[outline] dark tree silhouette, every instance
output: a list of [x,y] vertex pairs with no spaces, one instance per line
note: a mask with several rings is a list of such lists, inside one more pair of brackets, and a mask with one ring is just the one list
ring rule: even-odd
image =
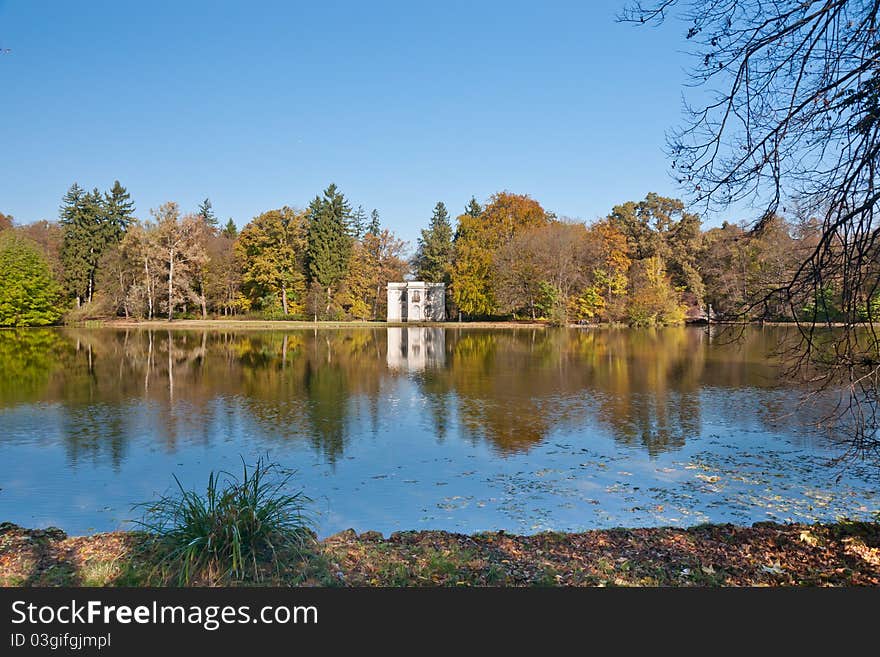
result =
[[[877,216],[880,191],[875,183],[880,149],[880,48],[877,19],[880,0],[728,0],[724,2],[693,0],[660,0],[652,3],[634,2],[624,10],[619,20],[647,25],[673,18],[685,20],[686,36],[696,60],[689,74],[701,102],[687,105],[685,124],[670,135],[669,146],[674,176],[689,190],[691,200],[710,210],[748,201],[758,209],[753,231],[759,234],[778,212],[793,211],[821,222],[820,237],[811,253],[787,280],[778,281],[770,295],[750,300],[753,309],[767,303],[771,296],[788,304],[797,320],[802,339],[794,355],[791,371],[805,377],[819,390],[842,394],[833,421],[846,428],[854,452],[880,452],[880,344],[874,322],[880,320],[880,251]],[[832,332],[818,329],[833,322],[841,325]]]

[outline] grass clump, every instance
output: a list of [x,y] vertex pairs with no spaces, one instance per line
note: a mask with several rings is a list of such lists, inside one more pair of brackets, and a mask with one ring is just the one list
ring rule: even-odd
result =
[[154,536],[165,555],[159,563],[182,586],[198,581],[260,581],[269,566],[279,573],[282,559],[302,560],[315,537],[307,510],[311,500],[300,491],[289,493],[293,473],[284,473],[277,464],[260,459],[251,469],[243,461],[241,477],[237,477],[227,472],[211,472],[204,493],[185,489],[175,475],[177,490],[154,501],[137,505],[144,509],[143,520],[138,523]]

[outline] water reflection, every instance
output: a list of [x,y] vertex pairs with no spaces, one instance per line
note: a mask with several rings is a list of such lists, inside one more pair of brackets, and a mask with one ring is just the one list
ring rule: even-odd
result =
[[429,368],[439,368],[444,366],[446,362],[445,341],[445,329],[433,327],[408,327],[404,328],[390,327],[386,329],[387,339],[387,356],[386,361],[389,369],[394,370],[420,371]]
[[817,465],[831,453],[809,426],[825,410],[817,399],[807,409],[796,406],[797,393],[779,379],[772,354],[789,334],[783,329],[748,330],[739,341],[711,338],[702,329],[625,330],[381,328],[369,329],[274,331],[169,331],[86,329],[0,331],[0,461],[0,518],[34,526],[57,525],[74,532],[113,529],[130,518],[131,505],[166,490],[173,472],[187,485],[202,485],[208,472],[268,453],[298,473],[298,479],[322,505],[321,533],[347,528],[390,530],[435,526],[464,532],[500,528],[522,531],[714,520],[748,522],[769,517],[759,505],[775,504],[780,518],[811,519],[816,509],[831,519],[862,498],[858,513],[870,513],[870,486],[857,476],[837,502],[822,488],[828,472]]
[[417,398],[434,439],[443,440],[453,428],[470,441],[485,441],[502,454],[527,450],[559,428],[587,431],[600,426],[622,444],[641,448],[653,455],[679,448],[701,431],[705,394],[717,388],[740,391],[737,405],[714,405],[711,412],[778,421],[779,397],[768,393],[780,386],[770,354],[785,335],[784,329],[747,331],[739,342],[709,340],[704,330],[680,328],[660,330],[480,330],[408,327],[404,328],[278,332],[166,331],[93,329],[0,331],[0,408],[26,404],[58,404],[63,410],[63,434],[73,461],[103,454],[117,462],[124,457],[132,429],[131,403],[148,402],[153,426],[145,427],[156,443],[171,451],[182,441],[210,443],[223,437],[212,435],[212,420],[218,401],[236,400],[236,412],[243,412],[276,441],[304,440],[330,460],[340,459],[355,436],[351,426],[365,412],[374,431],[384,418],[393,421],[402,397]]

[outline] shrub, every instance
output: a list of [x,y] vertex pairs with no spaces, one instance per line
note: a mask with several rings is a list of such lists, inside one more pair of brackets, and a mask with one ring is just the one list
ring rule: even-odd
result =
[[278,465],[259,459],[251,469],[244,463],[241,479],[225,472],[210,473],[205,494],[185,489],[175,475],[177,489],[174,494],[162,496],[156,501],[136,505],[144,509],[144,518],[139,525],[156,536],[165,554],[160,564],[170,566],[176,571],[178,583],[184,585],[196,580],[244,580],[250,576],[259,582],[263,565],[272,565],[278,572],[282,555],[296,555],[302,557],[314,536],[306,510],[311,500],[300,491],[290,494],[288,490],[293,473],[282,474]]

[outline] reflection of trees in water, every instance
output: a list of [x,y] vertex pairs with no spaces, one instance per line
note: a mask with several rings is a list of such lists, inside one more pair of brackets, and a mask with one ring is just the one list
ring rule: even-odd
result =
[[[430,372],[417,379],[429,400],[447,400],[454,391],[460,425],[468,436],[487,440],[503,453],[523,450],[543,440],[554,428],[586,426],[594,413],[610,430],[616,439],[628,444],[641,443],[652,453],[682,445],[686,437],[699,430],[700,412],[697,394],[690,394],[698,389],[702,363],[700,334],[682,329],[676,332],[529,330],[489,332],[453,331],[447,336],[448,366],[441,372]],[[439,414],[434,418],[440,433],[445,417]]]
[[45,397],[51,373],[67,345],[55,331],[41,330],[17,329],[13,330],[0,330],[0,406],[10,402],[22,403],[38,401]]
[[705,362],[704,333],[680,328],[592,332],[582,347],[590,353],[591,385],[599,394],[597,416],[608,428],[616,440],[628,445],[641,445],[652,455],[683,446],[688,436],[698,435],[701,427],[701,412],[699,392]]
[[97,407],[66,404],[61,427],[66,442],[67,456],[71,463],[76,463],[89,460],[95,462],[108,458],[115,468],[120,466],[126,454],[129,431],[128,432],[127,408],[102,404]]
[[[447,332],[447,366],[439,371],[428,371],[416,379],[432,405],[438,435],[442,431],[450,393],[454,393],[460,425],[469,436],[487,440],[502,452],[524,450],[544,439],[552,429],[586,427],[594,417],[621,443],[642,446],[653,454],[681,447],[690,436],[699,435],[702,419],[700,392],[705,386],[766,388],[777,385],[776,369],[766,356],[778,346],[779,331],[746,331],[741,341],[719,340],[698,329],[680,327],[648,330],[512,330],[500,331],[454,330]],[[753,413],[770,400],[761,396],[751,399]]]
[[383,377],[390,376],[385,367],[385,352],[382,331],[343,331],[309,331],[293,334],[261,334],[250,337],[248,350],[275,356],[261,361],[260,366],[245,367],[241,374],[243,403],[257,422],[270,437],[282,440],[305,438],[332,462],[341,456],[348,441],[354,398],[368,400],[368,410],[375,426],[379,415],[379,396]]
[[[100,330],[40,330],[0,332],[0,360],[4,373],[0,386],[0,406],[39,401],[57,402],[65,414],[63,429],[73,459],[104,455],[116,461],[123,457],[129,437],[137,434],[135,406],[149,404],[149,430],[171,450],[181,441],[206,443],[223,435],[241,409],[269,441],[305,441],[332,461],[343,455],[354,428],[378,427],[387,391],[394,380],[411,379],[425,398],[427,418],[440,440],[456,427],[473,440],[484,440],[503,453],[526,450],[556,429],[588,427],[597,420],[617,441],[656,453],[676,448],[700,431],[703,412],[699,395],[706,386],[767,389],[776,385],[766,354],[774,348],[779,332],[748,330],[739,343],[717,339],[698,329],[628,330],[517,329],[492,331],[462,328],[419,337],[420,343],[434,345],[430,360],[389,366],[386,329],[275,332]],[[780,401],[772,395],[756,393],[747,412],[770,418]],[[733,418],[745,410],[741,407],[728,409]]]

